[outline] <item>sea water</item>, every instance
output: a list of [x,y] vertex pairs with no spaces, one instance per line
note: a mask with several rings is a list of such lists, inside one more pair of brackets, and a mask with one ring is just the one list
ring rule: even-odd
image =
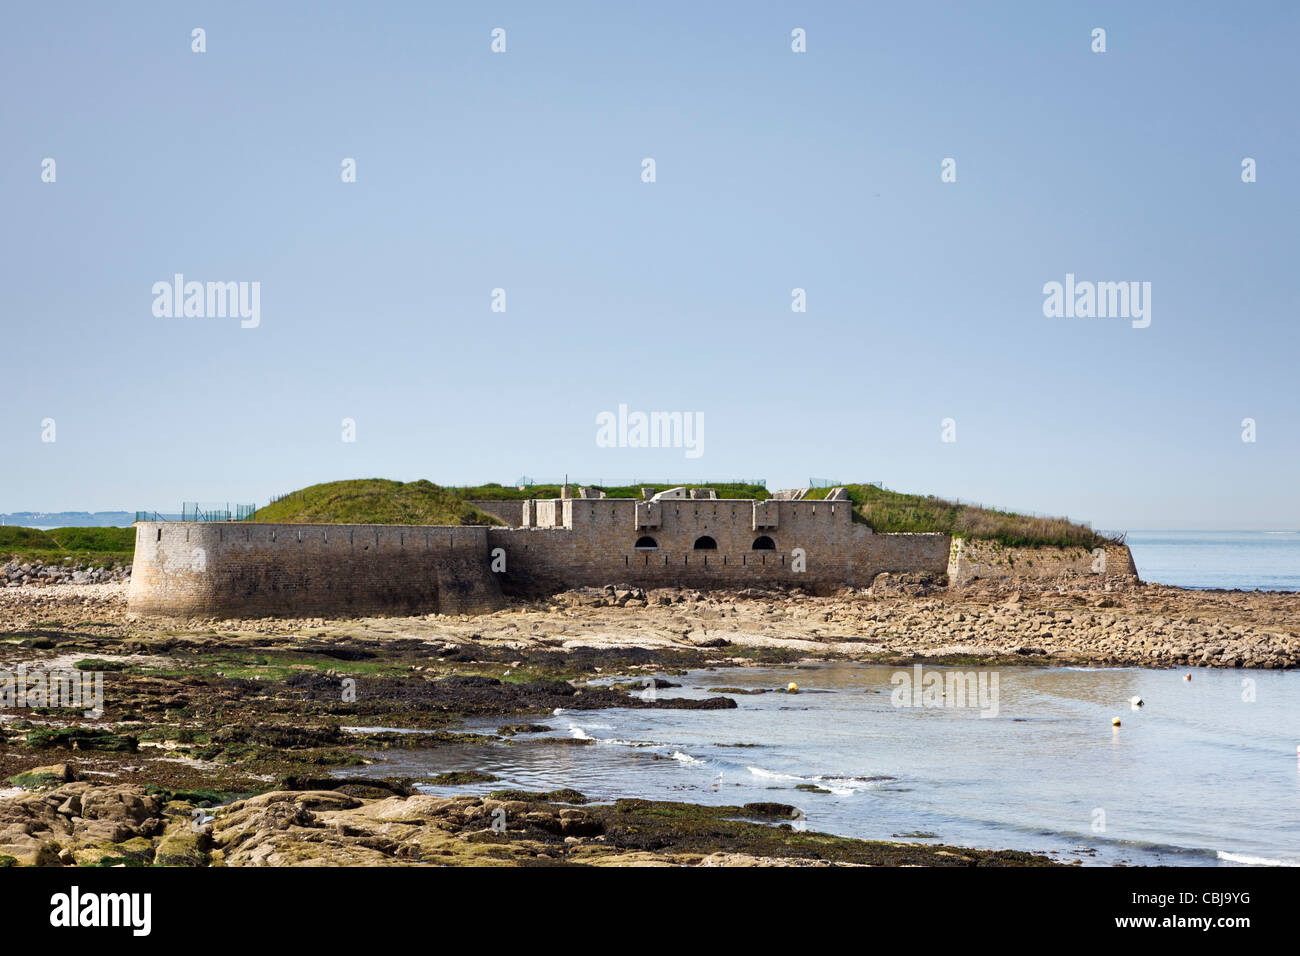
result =
[[[1167,865],[1300,864],[1300,672],[1195,669],[1187,682],[1183,670],[1005,667],[997,669],[997,716],[977,706],[951,707],[899,706],[900,675],[914,676],[913,668],[836,663],[695,671],[673,679],[684,686],[656,693],[705,698],[717,686],[769,690],[759,694],[734,694],[735,710],[620,709],[560,712],[532,717],[551,728],[546,734],[517,736],[512,742],[378,753],[369,774],[417,776],[468,768],[495,774],[499,782],[471,787],[421,787],[442,795],[510,788],[540,791],[571,787],[600,802],[626,796],[730,806],[759,801],[791,804],[798,826],[842,835],[1040,852],[1063,861]],[[470,722],[464,730],[492,733],[502,719]],[[589,746],[560,745],[546,740],[558,736],[595,739]],[[777,692],[793,680],[799,693]]]
[[1190,531],[1142,531],[1129,533],[1126,538],[1142,580],[1189,588],[1258,589],[1300,591],[1300,530],[1212,532]]

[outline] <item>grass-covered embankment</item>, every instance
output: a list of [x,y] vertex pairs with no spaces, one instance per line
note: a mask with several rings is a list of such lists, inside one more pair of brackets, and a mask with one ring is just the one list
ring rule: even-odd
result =
[[257,522],[424,525],[488,525],[501,524],[497,519],[469,504],[466,496],[424,480],[405,483],[382,479],[353,479],[317,484],[291,493],[257,510],[252,519]]
[[3,526],[0,530],[0,564],[12,560],[35,563],[103,567],[119,564],[129,565],[134,557],[135,528],[101,527],[74,527],[53,529],[46,531],[25,527]]
[[1060,517],[1031,516],[950,501],[939,497],[900,493],[871,485],[850,484],[844,487],[855,505],[854,516],[880,533],[903,532],[936,532],[974,539],[995,540],[1009,547],[1037,547],[1041,546],[1093,548],[1123,539],[1111,539],[1096,532],[1088,525]]

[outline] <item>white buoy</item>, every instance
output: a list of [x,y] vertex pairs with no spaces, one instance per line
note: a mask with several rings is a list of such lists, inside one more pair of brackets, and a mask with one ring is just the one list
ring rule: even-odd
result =
[[1144,703],[1141,697],[1136,695],[1131,697],[1129,701],[1132,708],[1135,709],[1142,707]]

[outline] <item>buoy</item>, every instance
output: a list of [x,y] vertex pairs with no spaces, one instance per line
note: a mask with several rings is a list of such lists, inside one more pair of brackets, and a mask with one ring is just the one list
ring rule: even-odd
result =
[[1144,702],[1140,696],[1132,696],[1129,701],[1132,707],[1136,709],[1143,706]]
[[1112,726],[1117,727],[1121,726],[1121,719],[1117,716],[1112,718]]
[[1186,681],[1190,681],[1192,679],[1192,675],[1190,673],[1186,673],[1184,677],[1185,682]]
[[792,693],[798,693],[798,687],[795,682],[790,682],[787,687],[787,692]]

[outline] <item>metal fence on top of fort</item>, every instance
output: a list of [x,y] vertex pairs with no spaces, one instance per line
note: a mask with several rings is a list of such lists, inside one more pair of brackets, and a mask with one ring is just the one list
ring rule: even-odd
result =
[[251,521],[256,510],[256,504],[183,502],[180,514],[143,510],[135,511],[135,521],[150,521],[154,522],[173,521],[214,522]]
[[251,519],[257,507],[253,504],[210,503],[191,502],[183,502],[181,521],[219,522],[226,521],[245,521]]

